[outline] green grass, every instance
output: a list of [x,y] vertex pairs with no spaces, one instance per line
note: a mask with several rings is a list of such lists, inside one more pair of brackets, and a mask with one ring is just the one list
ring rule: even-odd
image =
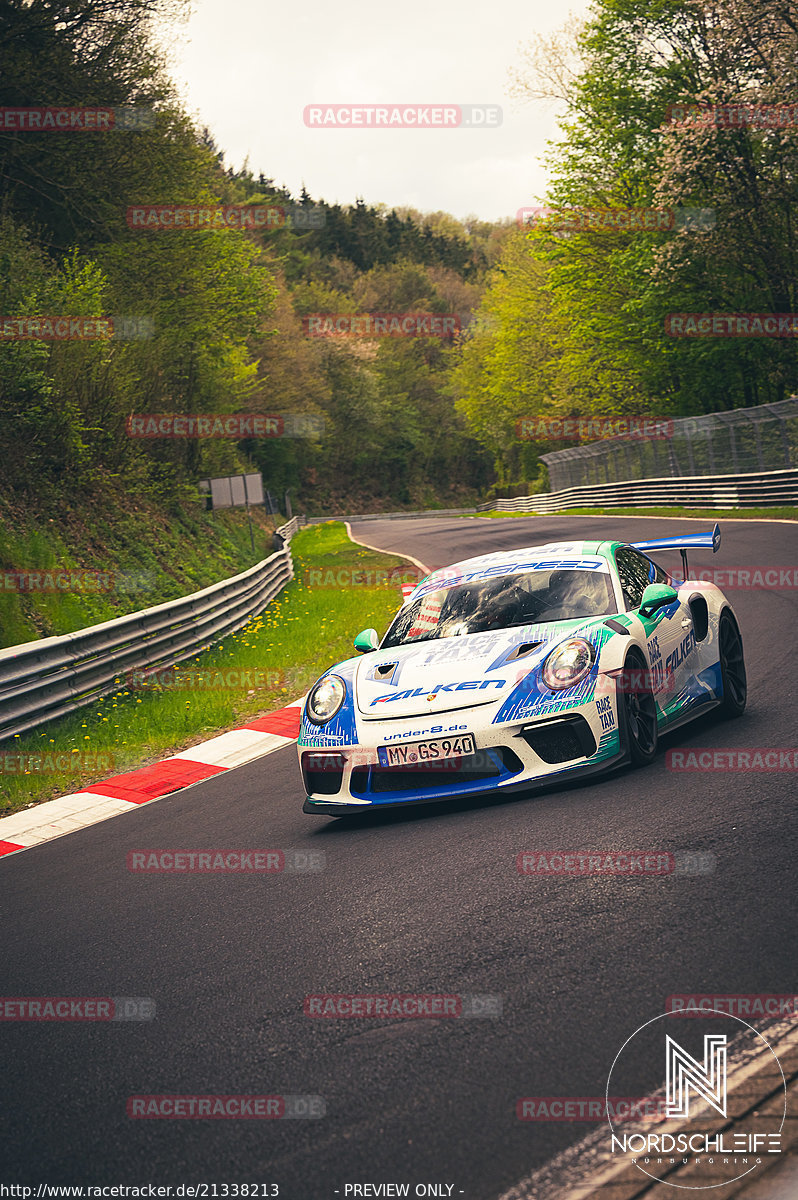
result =
[[[117,487],[77,499],[62,510],[26,511],[0,494],[0,648],[53,635],[61,635],[187,594],[245,570],[271,553],[272,520],[262,507],[253,510],[254,551],[251,544],[246,512],[238,510],[205,511],[203,502],[191,497],[167,508],[121,493]],[[14,572],[50,572],[66,568],[104,573],[100,588],[87,586],[61,591],[15,590]]]
[[[343,523],[331,522],[300,531],[291,542],[296,577],[266,609],[238,632],[169,672],[164,680],[141,689],[121,683],[115,692],[77,712],[0,745],[0,816],[56,796],[78,791],[89,783],[155,761],[282,706],[303,693],[331,665],[353,655],[352,639],[363,627],[374,626],[382,634],[402,601],[398,583],[384,579],[389,571],[408,566],[401,558],[371,551],[350,542]],[[14,775],[7,755],[41,755],[47,768]],[[67,753],[76,765],[74,770],[51,771],[45,758],[48,754]],[[101,756],[99,769],[82,766],[83,753]],[[410,567],[407,580],[416,578]]]
[[640,506],[625,508],[575,508],[547,513],[529,513],[490,511],[478,514],[479,518],[515,518],[535,516],[614,516],[661,517],[681,517],[691,519],[719,520],[723,519],[774,520],[798,520],[798,507],[737,508],[727,509]]

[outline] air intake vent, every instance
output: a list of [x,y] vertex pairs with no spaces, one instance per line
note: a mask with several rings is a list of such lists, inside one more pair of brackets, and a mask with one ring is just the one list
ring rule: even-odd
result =
[[341,754],[321,750],[302,753],[301,767],[307,795],[333,795],[340,792],[345,762]]
[[592,756],[596,749],[596,743],[589,725],[582,716],[575,716],[528,727],[522,731],[521,735],[542,761],[550,765]]
[[507,657],[505,662],[511,662],[525,656],[543,644],[541,641],[536,641],[532,642],[527,642],[523,643],[512,651]]

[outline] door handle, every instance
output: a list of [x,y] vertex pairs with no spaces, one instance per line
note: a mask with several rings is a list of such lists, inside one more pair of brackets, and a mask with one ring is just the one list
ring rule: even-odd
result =
[[690,619],[686,618],[681,621],[682,628],[686,628],[691,626],[692,622]]

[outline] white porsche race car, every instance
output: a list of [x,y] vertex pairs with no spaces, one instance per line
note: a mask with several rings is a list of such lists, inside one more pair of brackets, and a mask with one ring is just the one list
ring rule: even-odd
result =
[[[304,703],[298,749],[306,795],[304,812],[341,815],[374,808],[528,789],[654,759],[659,735],[715,707],[730,718],[744,712],[747,689],[741,632],[731,604],[718,586],[688,578],[687,549],[719,549],[721,531],[630,544],[613,541],[562,542],[477,557],[431,573],[410,593],[381,642],[373,629],[364,630],[354,641],[359,656],[333,666],[315,683]],[[656,550],[681,550],[684,580],[673,577],[648,556]]]

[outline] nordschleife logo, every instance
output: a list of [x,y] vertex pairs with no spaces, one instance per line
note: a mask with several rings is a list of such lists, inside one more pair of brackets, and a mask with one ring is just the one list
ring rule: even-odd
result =
[[665,1038],[666,1050],[666,1111],[669,1118],[683,1117],[688,1118],[690,1114],[690,1092],[691,1088],[722,1116],[727,1117],[726,1074],[726,1060],[727,1036],[723,1035],[705,1035],[703,1064],[698,1062],[668,1034]]
[[[606,1110],[610,1131],[610,1156],[617,1162],[628,1163],[662,1186],[694,1191],[722,1187],[747,1175],[782,1151],[782,1130],[786,1114],[786,1085],[781,1065],[765,1035],[748,1022],[717,1009],[701,1009],[701,1021],[668,1012],[653,1018],[631,1034],[616,1055],[607,1078]],[[609,1097],[613,1095],[645,1096],[652,1110],[662,1114],[657,1120],[632,1124],[614,1122]],[[772,1092],[774,1069],[780,1090],[760,1112],[753,1103],[758,1076],[766,1075],[761,1087]]]

